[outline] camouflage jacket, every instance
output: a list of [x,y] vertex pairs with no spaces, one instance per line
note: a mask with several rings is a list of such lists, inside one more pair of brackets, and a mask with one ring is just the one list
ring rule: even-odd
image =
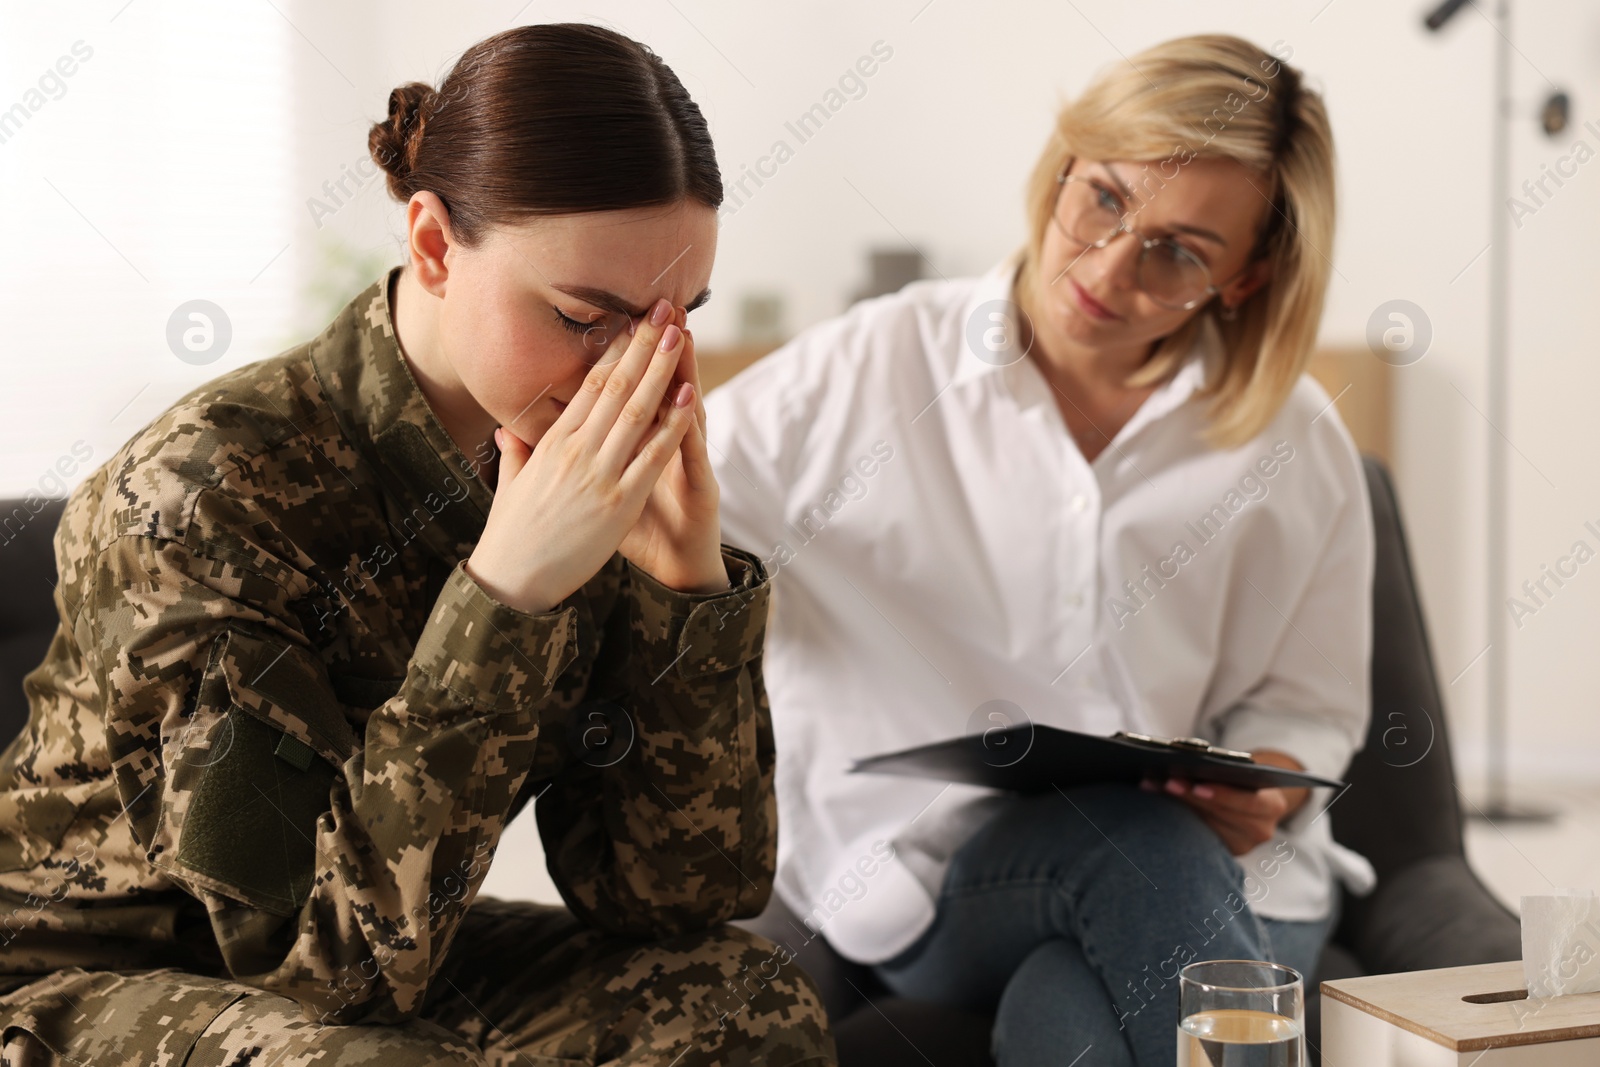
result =
[[489,467],[457,449],[428,407],[396,343],[387,277],[367,288],[314,340],[200,386],[144,428],[72,493],[56,535],[58,627],[44,662],[25,679],[31,722],[0,757],[0,992],[58,968],[115,969],[173,966],[235,979],[297,1000],[311,1019],[394,1023],[414,1016],[508,821],[532,799],[551,874],[569,908],[596,928],[623,935],[663,936],[758,913],[770,893],[776,835],[771,724],[760,661],[771,584],[756,555],[723,546],[733,588],[720,594],[679,594],[615,554],[589,583],[548,613],[532,615],[495,602],[463,569],[490,508]]

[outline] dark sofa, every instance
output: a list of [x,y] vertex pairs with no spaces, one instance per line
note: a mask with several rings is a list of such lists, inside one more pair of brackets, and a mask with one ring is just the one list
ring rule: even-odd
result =
[[[1369,858],[1378,872],[1378,888],[1367,898],[1344,897],[1342,919],[1308,988],[1308,1021],[1313,1049],[1318,1042],[1316,981],[1369,973],[1389,973],[1521,958],[1518,918],[1493,898],[1465,863],[1462,821],[1443,706],[1391,477],[1379,461],[1367,457],[1365,466],[1374,517],[1377,551],[1374,590],[1373,711],[1368,741],[1344,776],[1350,784],[1329,811],[1335,838]],[[988,1065],[988,1018],[889,996],[866,968],[841,959],[816,937],[799,950],[800,963],[819,981],[835,1025],[843,1065]],[[0,574],[7,593],[0,614],[0,737],[10,739],[28,719],[21,678],[42,659],[55,629],[53,537],[62,506],[57,501],[34,514],[16,502],[0,502]],[[747,924],[792,944],[799,942],[780,906]],[[5,524],[6,515],[29,519]]]

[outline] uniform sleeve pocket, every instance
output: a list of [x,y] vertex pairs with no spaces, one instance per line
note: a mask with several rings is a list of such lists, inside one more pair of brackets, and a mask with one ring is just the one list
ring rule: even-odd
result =
[[229,629],[209,662],[188,726],[167,750],[168,780],[162,825],[147,859],[179,877],[277,915],[294,915],[307,899],[316,870],[316,841],[320,817],[331,810],[333,788],[343,762],[354,749],[355,737],[319,663],[298,646]]

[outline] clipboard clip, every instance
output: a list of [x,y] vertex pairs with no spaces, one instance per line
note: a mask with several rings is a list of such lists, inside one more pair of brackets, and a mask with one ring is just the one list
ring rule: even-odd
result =
[[1179,737],[1168,739],[1123,730],[1119,730],[1110,735],[1114,739],[1121,739],[1162,748],[1192,751],[1221,758],[1253,763],[1255,762],[1251,753],[1215,746],[1203,739],[1192,737]]

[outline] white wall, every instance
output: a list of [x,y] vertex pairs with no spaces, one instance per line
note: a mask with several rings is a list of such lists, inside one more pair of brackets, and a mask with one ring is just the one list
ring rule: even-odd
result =
[[[7,332],[0,363],[6,418],[0,421],[0,493],[54,489],[57,462],[74,483],[176,395],[229,367],[266,354],[292,305],[293,259],[273,259],[288,240],[291,221],[284,196],[294,152],[284,97],[290,28],[266,6],[233,12],[224,21],[198,2],[163,2],[55,8],[7,3],[0,14],[0,123],[0,170],[5,245],[0,260],[0,315]],[[235,330],[230,349],[215,363],[197,367],[177,360],[165,342],[167,319],[179,304],[201,296],[224,305]],[[89,465],[72,470],[87,452]]]
[[[0,422],[0,493],[21,493],[75,440],[88,440],[100,458],[185,389],[306,336],[395,255],[399,211],[374,178],[318,227],[306,202],[364,157],[366,125],[383,114],[388,88],[412,78],[437,82],[462,48],[521,19],[602,21],[649,43],[675,68],[708,116],[729,179],[785,137],[796,154],[724,224],[711,304],[696,315],[705,345],[730,338],[740,292],[770,288],[784,293],[795,328],[836,312],[861,280],[866,246],[913,241],[946,276],[983,270],[1022,239],[1020,189],[1059,99],[1081,88],[1095,71],[1169,35],[1231,31],[1268,45],[1282,39],[1328,100],[1340,153],[1341,220],[1324,342],[1360,345],[1372,309],[1395,297],[1421,304],[1436,331],[1429,355],[1395,374],[1401,494],[1463,767],[1474,774],[1484,758],[1484,554],[1485,359],[1491,25],[1470,6],[1440,35],[1421,29],[1424,5],[1367,0],[1258,0],[1223,4],[926,0],[782,5],[712,0],[450,5],[410,3],[231,5],[223,16],[197,3],[113,0],[66,10],[0,5],[0,107],[10,106],[78,38],[96,53],[0,152],[8,245],[0,265],[9,342],[1,365],[8,418]],[[1600,520],[1594,402],[1600,371],[1594,358],[1600,163],[1589,163],[1516,231],[1512,350],[1513,505],[1510,574],[1518,585],[1584,537],[1583,520]],[[1511,637],[1515,767],[1524,778],[1599,777],[1600,561],[1586,567]],[[1512,149],[1516,186],[1582,138],[1599,151],[1600,109],[1600,13],[1571,4],[1522,4],[1513,74],[1521,105]],[[235,325],[233,348],[215,364],[190,368],[167,351],[162,330],[173,307],[194,295],[222,303]],[[880,39],[894,54],[816,137],[801,146],[785,128]],[[1536,132],[1532,114],[1553,81],[1574,94],[1574,127],[1553,142]]]

